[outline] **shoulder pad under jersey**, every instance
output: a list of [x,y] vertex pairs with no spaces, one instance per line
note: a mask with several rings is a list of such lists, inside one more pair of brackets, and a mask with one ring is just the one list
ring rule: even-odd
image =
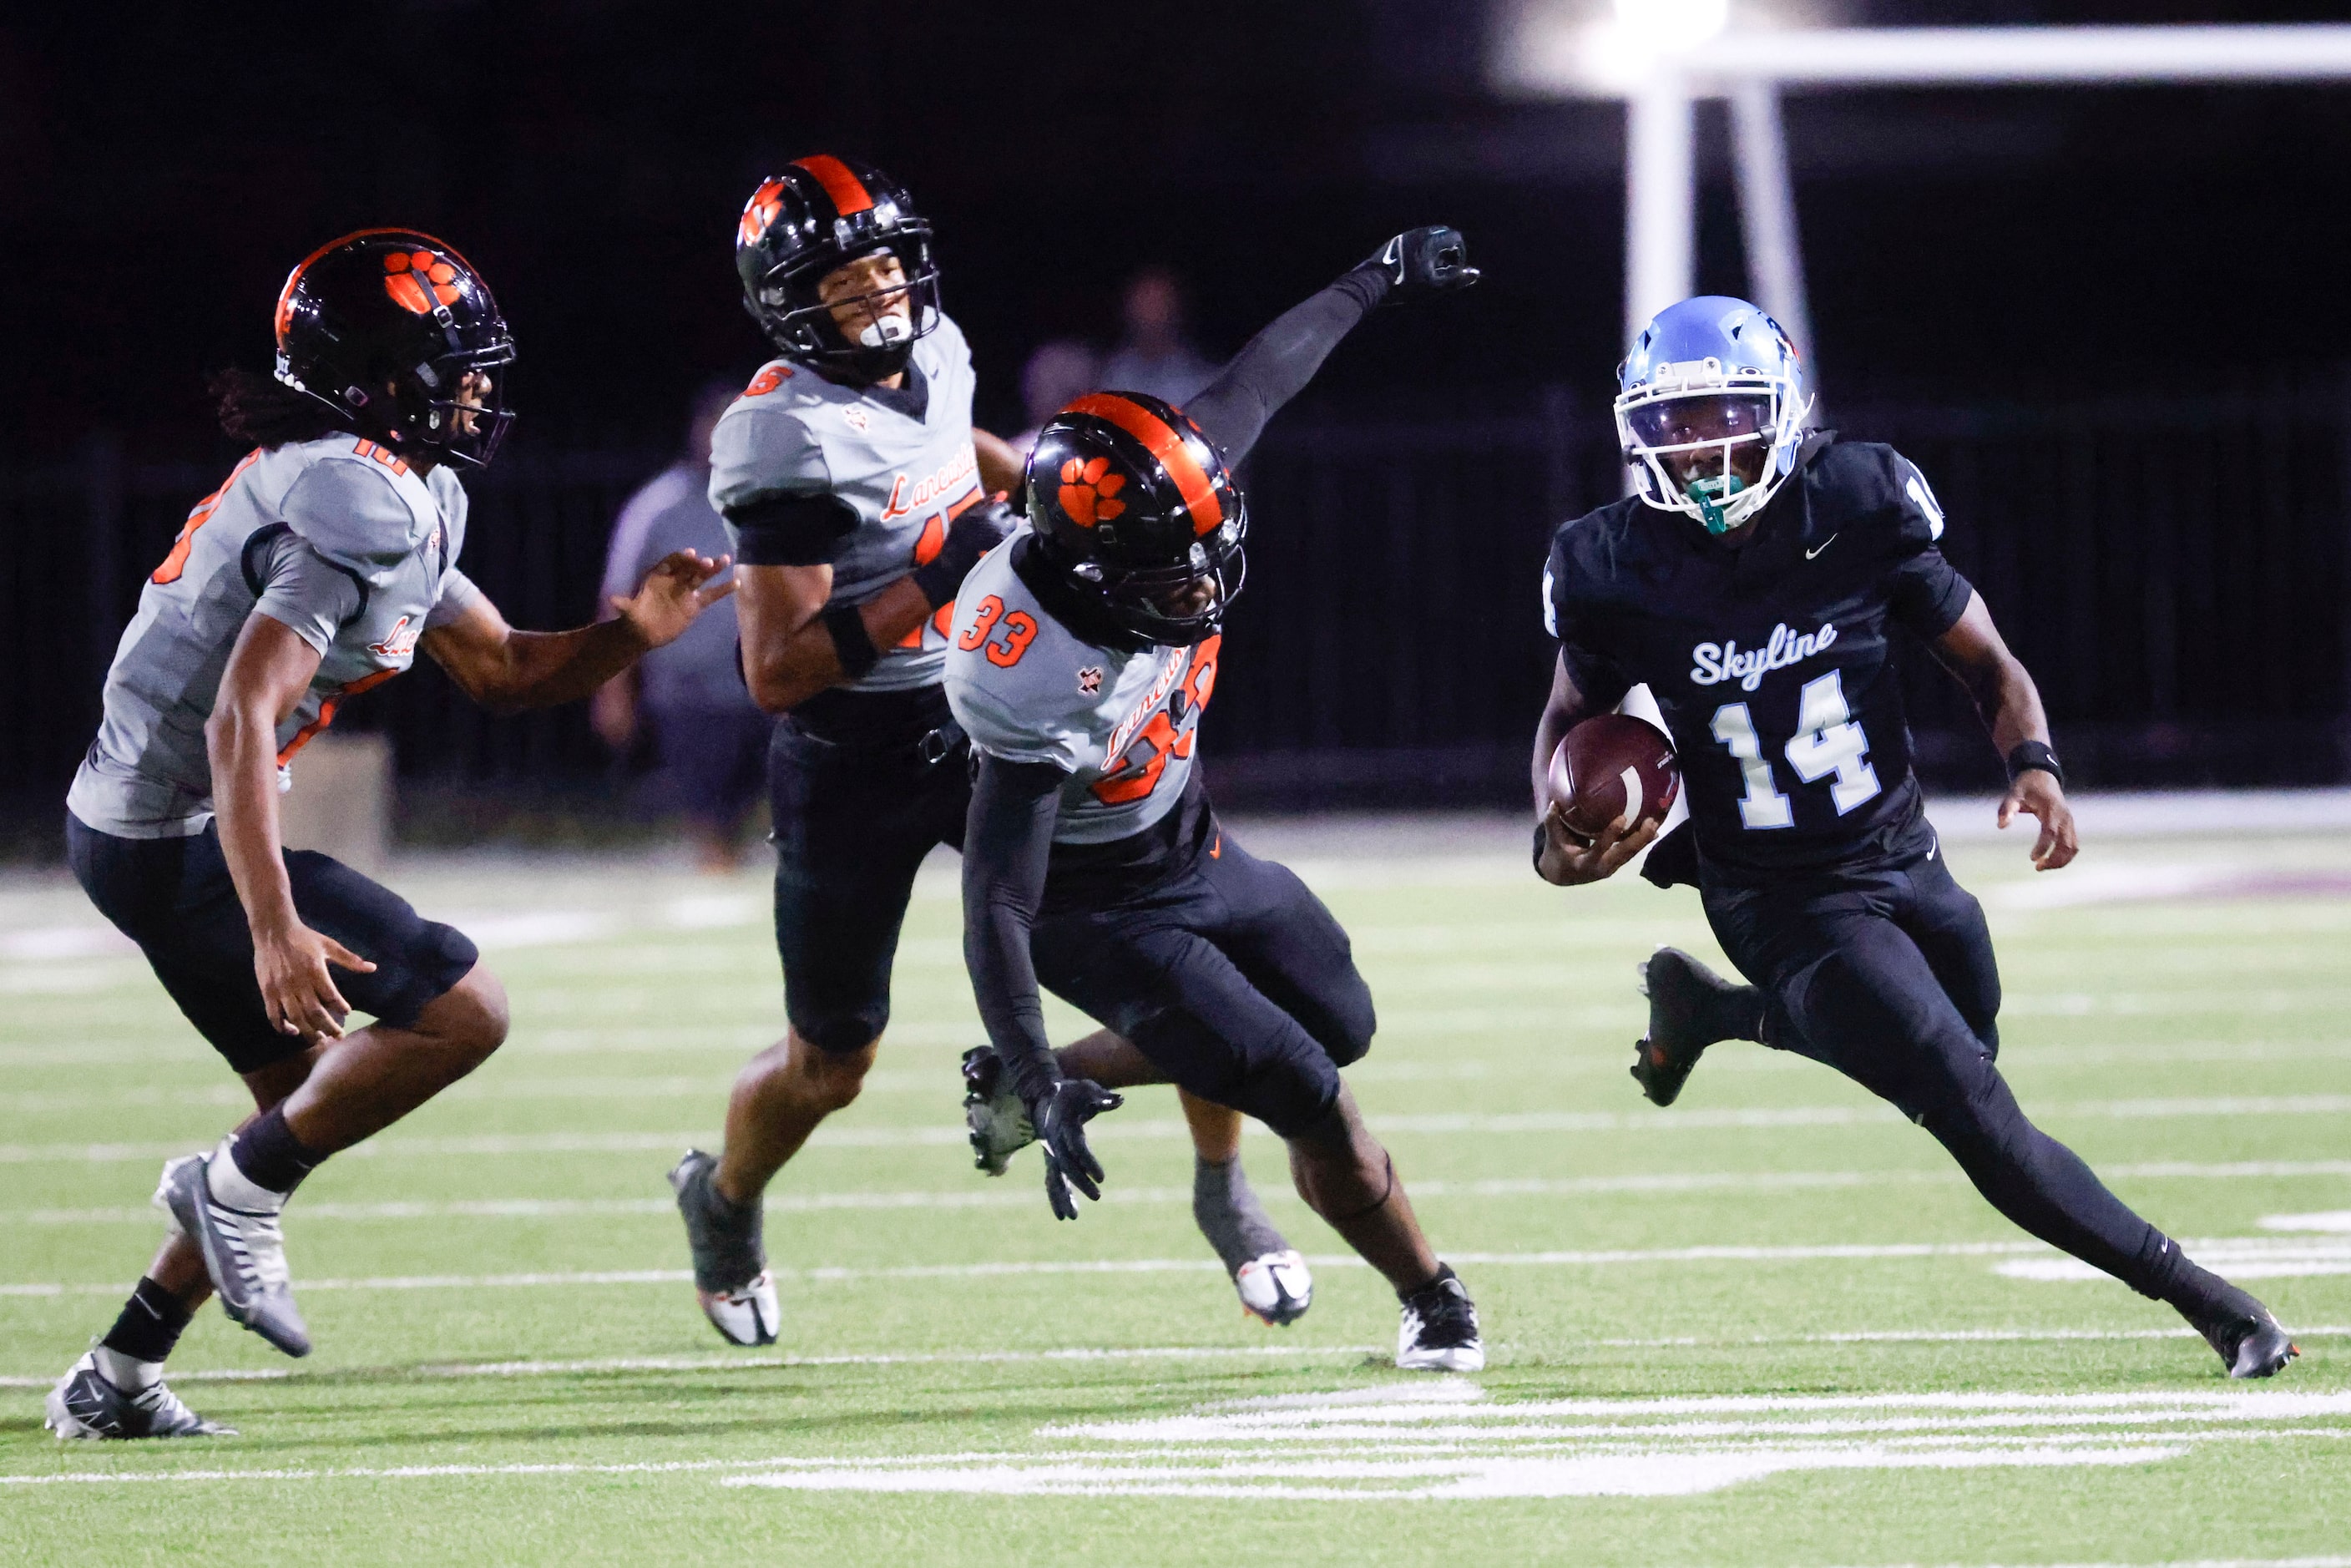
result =
[[[788,392],[793,382],[788,379],[762,390],[769,373],[764,371],[748,391],[725,412],[713,434],[708,499],[721,513],[764,497],[824,492],[831,487],[831,475],[821,444],[797,412],[799,400]],[[794,371],[779,363],[768,368],[804,380],[814,380],[812,371]]]
[[1921,471],[1894,448],[1880,443],[1839,442],[1822,452],[1814,461],[1813,489],[1816,496],[1825,495],[1838,509],[1840,524],[1847,517],[1862,524],[1879,523],[1886,531],[1881,542],[1905,558],[1938,544],[1946,526],[1942,507]]
[[381,586],[412,552],[437,517],[432,494],[406,464],[374,444],[341,435],[315,444],[325,448],[295,478],[280,500],[280,517],[323,558],[355,573],[372,586]]

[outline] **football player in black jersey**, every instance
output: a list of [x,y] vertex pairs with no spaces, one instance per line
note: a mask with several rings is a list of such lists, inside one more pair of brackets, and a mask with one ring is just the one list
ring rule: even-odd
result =
[[[2298,1351],[2262,1302],[2200,1267],[2106,1189],[2081,1159],[2029,1123],[1996,1067],[1999,980],[1981,905],[1953,880],[1923,810],[1889,640],[1896,624],[1921,639],[1974,696],[2012,779],[1998,819],[2037,818],[2036,868],[2063,868],[2079,848],[2041,700],[2030,675],[2005,646],[1982,599],[1938,551],[1944,516],[1923,475],[1892,448],[1810,430],[1802,361],[1781,327],[1744,300],[1702,296],[1667,308],[1648,324],[1620,370],[1615,419],[1638,493],[1559,528],[1545,572],[1545,615],[1560,653],[1532,761],[1539,812],[1551,751],[1571,727],[1647,684],[1670,727],[1688,793],[1689,822],[1657,844],[1643,873],[1658,885],[1696,884],[1716,937],[1752,985],[1733,985],[1669,947],[1645,966],[1652,1020],[1632,1071],[1651,1101],[1669,1105],[1708,1044],[1740,1038],[1832,1065],[1900,1109],[1943,1144],[1985,1197],[2021,1228],[2181,1312],[2237,1378],[2274,1375]],[[1610,876],[1656,836],[1654,822],[1582,841],[1555,808],[1544,813],[1533,846],[1538,873],[1563,886]]]

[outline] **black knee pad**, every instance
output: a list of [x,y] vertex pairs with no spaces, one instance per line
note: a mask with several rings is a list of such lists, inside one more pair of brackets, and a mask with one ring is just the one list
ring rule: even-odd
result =
[[1377,1027],[1375,1011],[1368,987],[1358,983],[1353,995],[1335,1011],[1330,1021],[1337,1026],[1336,1038],[1331,1038],[1328,1030],[1318,1032],[1317,1038],[1336,1068],[1349,1067],[1367,1054]]

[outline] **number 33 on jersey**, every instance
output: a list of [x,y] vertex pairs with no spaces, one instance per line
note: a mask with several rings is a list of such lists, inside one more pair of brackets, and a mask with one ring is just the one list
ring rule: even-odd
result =
[[1221,639],[1213,636],[1193,647],[1153,647],[1132,653],[1088,643],[1044,609],[1012,563],[1031,536],[1025,528],[976,566],[956,602],[945,675],[949,704],[977,748],[1009,761],[1050,763],[1069,773],[1054,836],[1058,842],[1097,843],[1120,840],[1157,823],[1181,799],[1193,765],[1197,727],[1215,685]]

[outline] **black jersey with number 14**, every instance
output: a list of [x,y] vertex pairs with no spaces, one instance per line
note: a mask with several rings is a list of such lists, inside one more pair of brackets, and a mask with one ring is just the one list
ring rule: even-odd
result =
[[1544,575],[1545,618],[1577,688],[1596,706],[1614,705],[1632,684],[1648,685],[1669,726],[1686,782],[1699,858],[1711,875],[1740,880],[1865,859],[1879,852],[1920,812],[1907,721],[1890,653],[1889,625],[1898,622],[1924,640],[1939,637],[1964,613],[1973,589],[1941,556],[1942,512],[1922,475],[1892,448],[1810,435],[1797,471],[1735,543],[1708,535],[1695,519],[1628,498],[1560,526]]

